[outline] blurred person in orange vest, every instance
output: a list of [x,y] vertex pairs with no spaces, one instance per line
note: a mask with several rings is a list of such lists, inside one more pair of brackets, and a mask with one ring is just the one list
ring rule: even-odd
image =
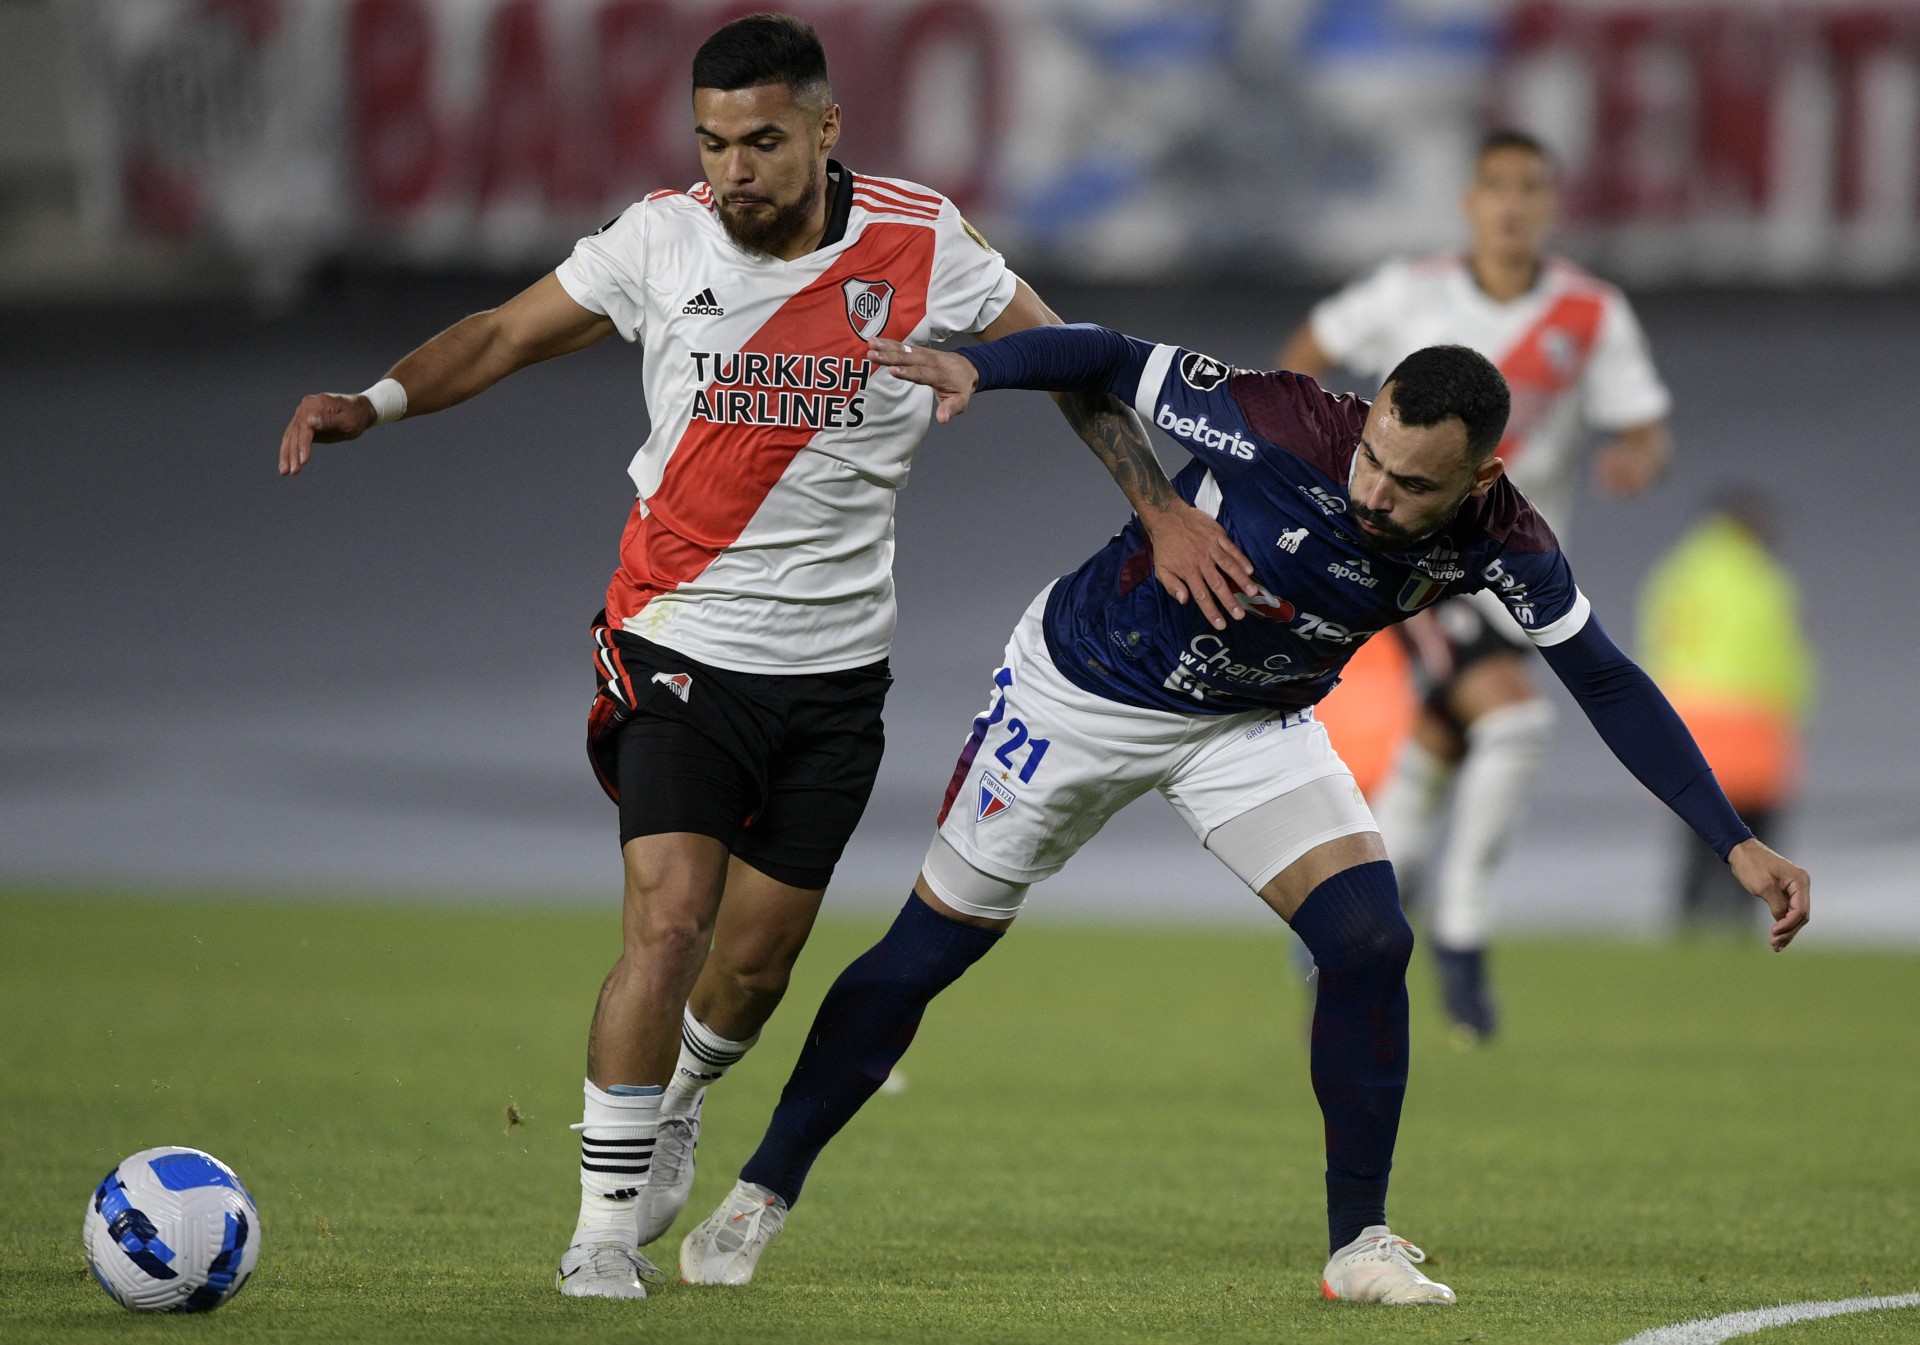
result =
[[[1796,583],[1772,551],[1772,512],[1764,495],[1747,487],[1724,492],[1680,543],[1659,562],[1644,586],[1639,613],[1644,667],[1669,698],[1696,740],[1727,796],[1756,835],[1769,845],[1776,841],[1782,814],[1798,790],[1801,767],[1800,727],[1810,706],[1815,678],[1815,658],[1800,624]],[[1689,835],[1682,844],[1679,916],[1687,927],[1748,925],[1752,898],[1725,878],[1719,859]]]

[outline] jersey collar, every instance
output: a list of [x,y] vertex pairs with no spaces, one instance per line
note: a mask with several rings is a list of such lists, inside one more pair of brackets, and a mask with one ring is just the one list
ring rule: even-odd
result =
[[848,227],[853,200],[854,175],[839,162],[830,158],[827,164],[827,176],[830,201],[826,226],[820,242],[815,250],[820,251],[843,241]]

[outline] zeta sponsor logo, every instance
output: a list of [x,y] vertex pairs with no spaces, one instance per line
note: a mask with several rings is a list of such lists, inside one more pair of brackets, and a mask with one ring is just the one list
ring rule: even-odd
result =
[[717,300],[711,287],[703,290],[687,302],[681,310],[683,314],[701,316],[724,316],[726,310]]
[[1196,390],[1204,392],[1211,391],[1230,376],[1231,368],[1222,362],[1197,352],[1190,352],[1182,358],[1179,367],[1183,380]]
[[1296,529],[1283,531],[1276,540],[1276,546],[1290,554],[1297,554],[1301,544],[1308,535],[1308,529],[1303,526]]
[[1446,586],[1445,582],[1420,573],[1410,575],[1397,596],[1396,603],[1400,610],[1410,612],[1418,611],[1431,603],[1441,595]]
[[1156,424],[1168,433],[1200,446],[1226,452],[1240,460],[1251,461],[1255,456],[1254,444],[1236,430],[1224,430],[1209,424],[1207,416],[1203,415],[1197,418],[1180,416],[1167,404],[1162,403],[1156,414]]
[[691,674],[658,672],[653,675],[650,681],[665,686],[669,692],[684,703],[690,703],[690,695],[692,680]]
[[1296,488],[1303,494],[1317,504],[1324,513],[1330,516],[1344,515],[1347,511],[1347,502],[1323,487],[1302,485]]
[[979,777],[979,790],[976,821],[982,822],[1001,815],[1011,808],[1017,799],[1016,793],[989,769]]
[[1326,566],[1326,572],[1331,575],[1371,590],[1378,586],[1378,578],[1371,574],[1370,563],[1364,557],[1332,562]]
[[855,334],[862,340],[872,340],[879,336],[886,326],[896,288],[888,281],[851,278],[842,284],[848,320]]

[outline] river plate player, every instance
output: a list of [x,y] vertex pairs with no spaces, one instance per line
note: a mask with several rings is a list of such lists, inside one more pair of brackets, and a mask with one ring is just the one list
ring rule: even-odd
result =
[[1400,362],[1371,405],[1291,373],[1235,371],[1207,356],[1089,326],[1038,328],[955,355],[880,341],[873,352],[899,376],[938,391],[941,420],[963,411],[973,391],[1005,387],[1114,392],[1194,455],[1174,485],[1252,556],[1258,586],[1248,619],[1220,632],[1171,599],[1152,574],[1150,538],[1132,521],[1082,566],[1044,589],[1018,624],[951,781],[945,810],[913,893],[886,936],[842,973],[824,1001],[761,1144],[725,1202],[682,1243],[681,1276],[692,1283],[745,1283],[797,1197],[813,1160],[904,1054],[928,1002],[990,948],[1022,907],[1029,886],[1056,872],[1123,804],[1157,788],[1205,845],[1293,927],[1319,966],[1310,1069],[1325,1123],[1330,1255],[1321,1280],[1326,1297],[1392,1303],[1452,1303],[1453,1292],[1420,1273],[1421,1252],[1387,1227],[1386,1189],[1408,1071],[1406,970],[1414,942],[1374,819],[1313,712],[1362,641],[1451,595],[1490,591],[1526,632],[1622,762],[1726,859],[1740,882],[1773,910],[1772,947],[1783,949],[1808,918],[1809,875],[1751,837],[1664,696],[1602,631],[1547,526],[1510,481],[1494,453],[1509,415],[1508,385],[1486,358],[1460,345],[1423,348]]
[[[366,394],[306,397],[282,438],[281,472],[301,472],[315,443],[352,439],[374,424],[454,406],[521,368],[617,335],[646,348],[641,380],[653,429],[629,468],[637,493],[603,611],[592,627],[597,686],[588,740],[597,776],[618,805],[625,871],[624,950],[603,986],[588,1040],[578,1222],[557,1278],[567,1295],[643,1298],[654,1269],[635,1249],[662,1234],[687,1200],[705,1090],[745,1053],[781,998],[839,856],[868,799],[882,750],[881,713],[894,620],[893,503],[933,409],[933,394],[900,379],[875,380],[867,343],[878,336],[936,342],[960,331],[995,336],[1058,320],[941,195],[912,183],[857,174],[828,157],[841,128],[820,43],[810,26],[783,15],[753,15],[719,28],[693,59],[694,132],[707,179],[686,191],[657,191],[581,243],[557,270],[499,308],[468,317],[408,356]],[[1173,492],[1127,404],[1097,392],[1062,398],[1067,418],[1101,457],[1152,533],[1161,577],[1224,629],[1250,572],[1217,523]]]

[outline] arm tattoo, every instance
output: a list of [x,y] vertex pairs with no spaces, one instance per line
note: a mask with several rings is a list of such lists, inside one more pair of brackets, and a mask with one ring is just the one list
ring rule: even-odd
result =
[[1077,434],[1097,456],[1136,510],[1163,508],[1178,502],[1177,494],[1158,461],[1134,411],[1110,393],[1080,392],[1059,394],[1056,401]]

